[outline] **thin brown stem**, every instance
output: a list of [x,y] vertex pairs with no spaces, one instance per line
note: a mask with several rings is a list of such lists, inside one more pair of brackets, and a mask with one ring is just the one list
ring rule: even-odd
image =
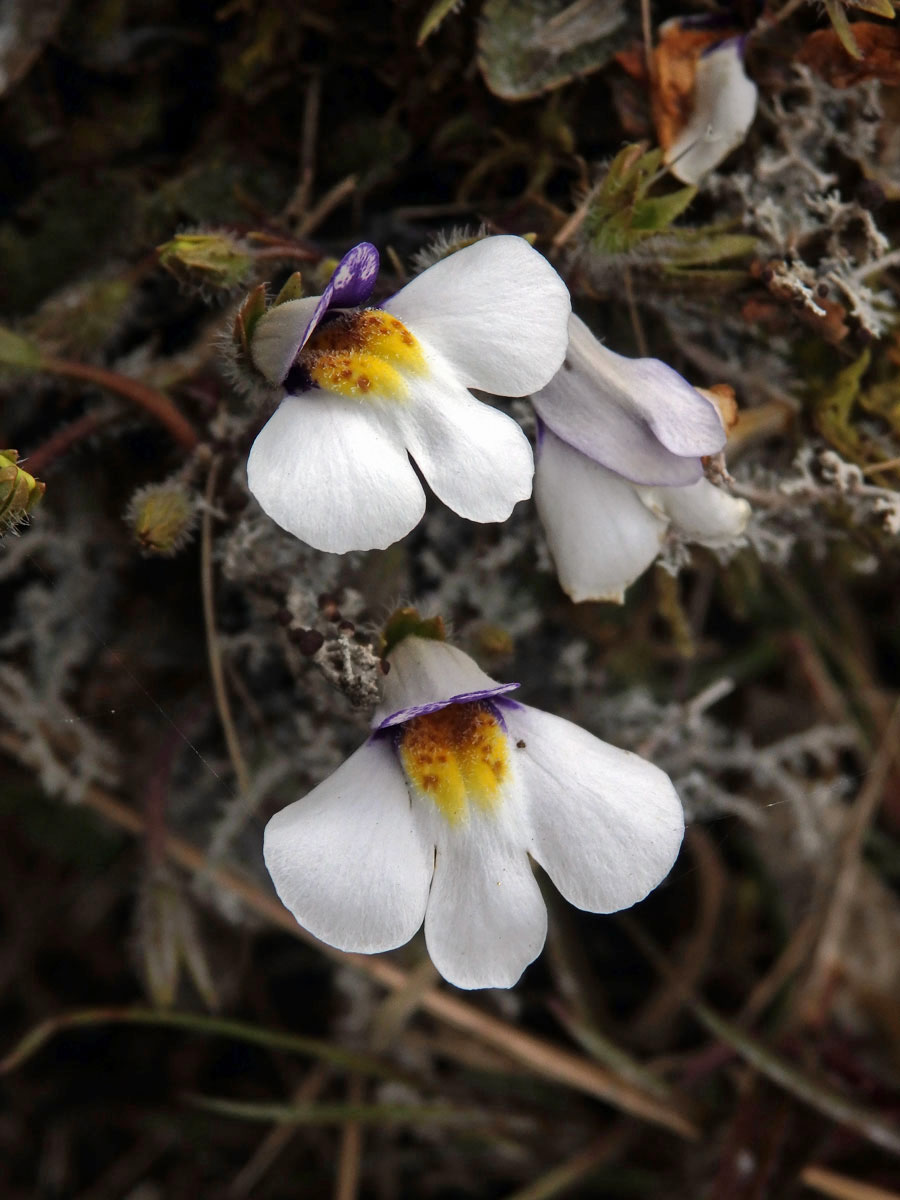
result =
[[[363,1127],[358,1120],[348,1119],[344,1124],[342,1130],[337,1173],[334,1192],[334,1200],[357,1200],[361,1175],[361,1165],[363,1145]],[[355,1074],[349,1078],[347,1090],[347,1105],[356,1108],[365,1102],[365,1082],[362,1076]]]
[[87,412],[59,430],[27,455],[27,469],[31,474],[40,475],[52,464],[79,443],[91,436],[106,425],[117,419],[120,414],[112,411],[99,411],[95,409]]
[[854,803],[839,852],[837,873],[830,891],[830,899],[820,926],[821,930],[804,990],[803,1008],[808,1018],[821,1018],[824,1000],[832,974],[841,957],[841,946],[846,936],[851,913],[855,904],[864,838],[876,815],[888,777],[898,754],[898,736],[900,732],[900,700],[895,705],[862,788]]
[[176,442],[186,450],[193,450],[201,439],[193,426],[167,395],[139,381],[99,366],[49,357],[41,360],[40,369],[57,376],[90,382],[121,397],[145,411],[165,427]]
[[204,620],[209,664],[215,702],[230,758],[237,779],[239,794],[247,796],[250,789],[250,778],[242,751],[229,700],[215,620],[214,572],[212,558],[212,509],[221,461],[214,457],[207,477],[201,526],[201,578]]

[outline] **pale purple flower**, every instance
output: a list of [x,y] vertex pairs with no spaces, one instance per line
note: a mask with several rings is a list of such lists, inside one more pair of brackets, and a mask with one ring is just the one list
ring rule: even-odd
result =
[[727,437],[716,406],[659,359],[627,359],[601,345],[581,319],[570,317],[570,340],[565,364],[550,383],[532,398],[541,423],[535,480],[535,500],[563,588],[573,600],[623,600],[625,590],[657,557],[670,524],[687,540],[714,547],[730,544],[744,531],[750,506],[706,481],[701,457],[719,452]]

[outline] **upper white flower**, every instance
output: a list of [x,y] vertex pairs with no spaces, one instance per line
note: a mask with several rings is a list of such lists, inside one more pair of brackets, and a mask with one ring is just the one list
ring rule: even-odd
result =
[[692,110],[689,118],[666,150],[664,159],[673,175],[686,184],[696,184],[743,142],[755,117],[757,105],[757,88],[744,69],[744,38],[734,37],[716,44],[702,54],[696,64]]
[[635,904],[664,879],[677,856],[683,834],[683,811],[671,782],[662,771],[633,754],[608,745],[572,723],[510,700],[505,694],[519,685],[496,683],[460,650],[441,642],[409,635],[390,652],[384,699],[373,720],[373,735],[330,778],[271,819],[265,833],[265,860],[281,900],[303,926],[329,944],[350,952],[380,952],[404,944],[424,922],[426,943],[435,966],[446,979],[462,988],[511,987],[544,946],[546,911],[528,856],[541,865],[568,901],[591,912],[612,912]]
[[513,419],[472,397],[469,387],[505,396],[525,395],[548,382],[563,361],[571,301],[564,283],[547,261],[519,236],[486,238],[443,259],[418,276],[380,308],[358,309],[370,296],[378,270],[377,250],[364,242],[344,256],[323,296],[278,304],[258,321],[250,351],[257,369],[274,385],[284,385],[286,396],[256,438],[248,460],[248,485],[269,517],[317,549],[339,552],[385,547],[407,534],[424,515],[425,495],[409,456],[438,497],[463,517],[481,522],[506,520],[516,502],[530,496],[534,462],[528,441]]
[[625,589],[656,559],[670,523],[688,540],[714,547],[729,544],[742,533],[750,514],[749,505],[714,486],[703,477],[702,456],[720,451],[727,437],[716,405],[658,359],[627,359],[602,346],[582,321],[574,315],[570,319],[570,343],[564,367],[533,399],[540,421],[534,497],[563,588],[573,600],[623,600]]

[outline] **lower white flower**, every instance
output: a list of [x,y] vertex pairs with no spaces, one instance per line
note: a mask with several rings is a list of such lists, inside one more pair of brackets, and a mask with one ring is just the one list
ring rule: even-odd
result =
[[727,435],[716,405],[660,360],[624,358],[600,344],[581,319],[570,317],[570,341],[565,364],[551,382],[532,398],[540,420],[534,497],[563,589],[574,601],[599,600],[623,601],[626,588],[657,558],[670,526],[686,540],[714,548],[728,545],[741,535],[751,514],[747,501],[731,496],[704,479],[702,457],[722,450]]
[[326,943],[347,951],[370,953],[392,949],[408,941],[424,922],[426,943],[435,966],[447,980],[462,988],[511,987],[544,946],[547,913],[528,856],[541,865],[569,902],[591,912],[612,912],[634,905],[665,878],[677,856],[683,835],[683,811],[671,782],[661,770],[633,754],[610,746],[568,721],[512,701],[506,694],[519,685],[492,681],[465,653],[440,641],[409,635],[390,652],[384,700],[373,720],[373,735],[330,778],[271,819],[265,833],[265,860],[281,900],[301,924]]
[[425,495],[410,456],[436,495],[462,517],[481,522],[506,520],[517,502],[531,495],[533,462],[530,445],[515,420],[472,397],[470,387],[505,396],[522,396],[547,383],[564,359],[570,301],[566,287],[552,266],[522,238],[496,235],[467,246],[425,270],[379,308],[365,308],[379,270],[376,247],[364,242],[344,256],[322,297],[291,300],[274,306],[255,325],[249,349],[257,370],[274,386],[284,386],[286,395],[253,444],[247,465],[249,488],[270,518],[317,549],[338,552],[386,547],[412,530],[425,512]]

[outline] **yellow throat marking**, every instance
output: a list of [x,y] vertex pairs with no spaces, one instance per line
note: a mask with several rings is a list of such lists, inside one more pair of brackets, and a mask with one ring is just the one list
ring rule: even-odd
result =
[[414,717],[403,725],[399,745],[399,756],[409,784],[418,796],[432,800],[449,824],[459,824],[467,818],[470,803],[487,812],[499,805],[503,781],[508,777],[510,764],[508,738],[498,718],[489,705],[477,701],[450,705],[433,713]]
[[407,374],[424,373],[427,368],[420,345],[401,321],[383,310],[367,309],[360,311],[342,313],[316,328],[302,352],[300,362],[308,373],[312,382],[325,390],[356,399],[371,398],[405,400],[408,396]]

